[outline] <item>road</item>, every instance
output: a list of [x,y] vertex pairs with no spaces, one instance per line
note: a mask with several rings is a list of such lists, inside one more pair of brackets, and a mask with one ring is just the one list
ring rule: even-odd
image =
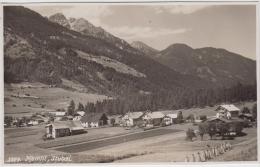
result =
[[142,132],[135,133],[113,137],[101,139],[84,143],[69,145],[71,146],[65,146],[54,149],[56,150],[68,153],[76,153],[94,149],[111,145],[118,144],[135,140],[142,139],[150,137],[162,135],[172,133],[180,132],[180,130],[172,129],[168,129],[160,128],[158,129],[150,130]]

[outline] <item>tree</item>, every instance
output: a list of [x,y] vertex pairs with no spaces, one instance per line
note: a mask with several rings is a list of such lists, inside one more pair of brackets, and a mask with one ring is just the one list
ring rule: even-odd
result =
[[248,107],[243,107],[242,112],[243,114],[247,114],[251,112],[250,111]]
[[80,111],[84,111],[84,107],[82,103],[79,102],[78,107],[78,109],[76,110]]
[[71,100],[70,104],[67,110],[67,114],[73,116],[75,113],[75,104],[73,100]]
[[188,120],[192,123],[196,122],[195,121],[195,119],[194,114],[191,114],[185,119]]
[[183,118],[182,111],[179,111],[177,115],[177,117],[178,123],[182,123],[183,122]]
[[6,127],[10,127],[12,123],[13,119],[11,116],[5,116],[4,119],[4,123],[8,126]]
[[229,133],[230,125],[227,123],[217,123],[216,126],[217,131],[221,134],[219,135],[222,136],[222,141],[224,139],[225,135]]
[[196,136],[194,130],[190,128],[188,128],[188,130],[186,132],[186,139],[192,141],[192,139]]
[[203,140],[204,133],[205,135],[208,131],[208,124],[206,123],[200,123],[198,127],[200,138],[201,136],[201,140]]
[[257,121],[257,104],[254,104],[252,110],[252,116],[255,121]]
[[216,124],[214,123],[208,123],[207,127],[208,125],[207,132],[209,134],[211,141],[213,137],[216,133]]

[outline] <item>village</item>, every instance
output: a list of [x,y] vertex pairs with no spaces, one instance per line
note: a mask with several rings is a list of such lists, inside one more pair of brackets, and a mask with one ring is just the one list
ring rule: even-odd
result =
[[[44,139],[51,139],[83,133],[89,128],[115,127],[116,126],[125,127],[126,129],[135,128],[142,128],[145,130],[156,128],[163,126],[168,126],[174,124],[178,124],[187,122],[191,122],[195,124],[203,122],[222,122],[224,123],[237,121],[242,123],[247,122],[247,125],[243,126],[253,126],[252,122],[256,120],[250,112],[248,108],[244,108],[243,112],[233,104],[224,104],[217,107],[215,111],[217,116],[197,115],[191,114],[184,118],[181,110],[176,113],[176,111],[149,111],[129,112],[123,115],[108,115],[105,113],[91,113],[85,114],[85,111],[78,111],[73,115],[67,115],[67,111],[53,111],[39,114],[35,114],[30,117],[15,118],[11,118],[11,122],[5,121],[5,127],[23,127],[36,126],[40,124],[45,124],[46,132]],[[248,123],[252,123],[249,125]]]
[[[220,155],[232,148],[231,144],[226,139],[247,135],[242,128],[256,129],[256,118],[255,114],[256,106],[252,101],[249,106],[243,105],[246,103],[240,103],[238,108],[235,104],[223,104],[212,107],[197,109],[170,110],[152,111],[148,110],[144,111],[129,112],[122,115],[110,115],[106,113],[87,113],[84,111],[75,111],[74,116],[70,115],[65,111],[52,111],[33,114],[32,116],[28,117],[15,118],[5,117],[5,132],[15,132],[17,134],[10,133],[11,137],[29,137],[37,134],[38,140],[33,146],[38,149],[52,149],[66,153],[75,153],[80,154],[88,151],[115,145],[123,144],[129,142],[129,143],[145,139],[162,137],[166,135],[178,136],[178,133],[182,132],[187,135],[182,137],[184,141],[199,141],[206,140],[210,141],[212,136],[216,138],[222,137],[223,142],[219,143],[221,140],[217,139],[218,146],[212,148],[212,152],[206,151],[199,153],[187,155],[180,160],[188,162],[204,162],[213,159],[213,155]],[[210,130],[214,124],[214,131],[211,137]],[[207,134],[210,136],[210,139],[204,136]],[[8,133],[5,138],[10,139]],[[220,126],[228,127],[226,130]],[[205,123],[208,127],[202,127]],[[33,129],[33,133],[27,129]],[[147,153],[137,153],[141,155]]]

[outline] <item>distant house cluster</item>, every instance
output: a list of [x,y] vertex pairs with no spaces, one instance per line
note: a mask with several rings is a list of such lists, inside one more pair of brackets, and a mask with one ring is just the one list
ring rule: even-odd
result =
[[[97,128],[109,126],[134,127],[153,127],[166,126],[179,123],[184,122],[181,110],[175,111],[169,110],[167,111],[146,111],[128,112],[122,115],[109,115],[106,113],[87,113],[84,111],[77,111],[73,116],[67,115],[65,111],[51,111],[40,114],[35,115],[27,119],[21,123],[21,120],[17,118],[12,120],[12,124],[19,124],[19,126],[34,126],[42,124],[46,124],[46,138],[54,138],[76,134],[84,132],[84,129],[91,128]],[[239,108],[232,104],[226,104],[224,105],[219,105],[215,111],[217,116],[207,118],[207,116],[204,118],[200,118],[194,117],[194,122],[209,121],[225,121],[238,118],[241,118],[241,112]],[[246,118],[250,116],[244,114],[242,118]],[[186,123],[190,119],[186,117]],[[198,119],[200,121],[195,121]]]

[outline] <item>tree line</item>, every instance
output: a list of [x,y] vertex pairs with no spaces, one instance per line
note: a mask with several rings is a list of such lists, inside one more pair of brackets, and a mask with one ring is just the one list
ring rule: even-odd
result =
[[[175,91],[171,91],[159,90],[154,93],[138,93],[126,94],[125,96],[121,96],[117,98],[111,99],[106,99],[102,101],[98,101],[95,103],[88,102],[88,103],[84,105],[80,102],[77,110],[84,111],[90,113],[94,113],[105,112],[111,115],[116,114],[123,114],[129,111],[141,111],[150,110],[152,111],[168,109],[178,109],[196,107],[213,106],[220,103],[229,103],[240,102],[245,101],[256,100],[256,85],[243,85],[239,83],[234,86],[229,88],[225,88],[199,89],[195,90],[189,89],[178,89]],[[73,101],[68,108],[69,113],[73,113],[76,109],[74,101]]]

